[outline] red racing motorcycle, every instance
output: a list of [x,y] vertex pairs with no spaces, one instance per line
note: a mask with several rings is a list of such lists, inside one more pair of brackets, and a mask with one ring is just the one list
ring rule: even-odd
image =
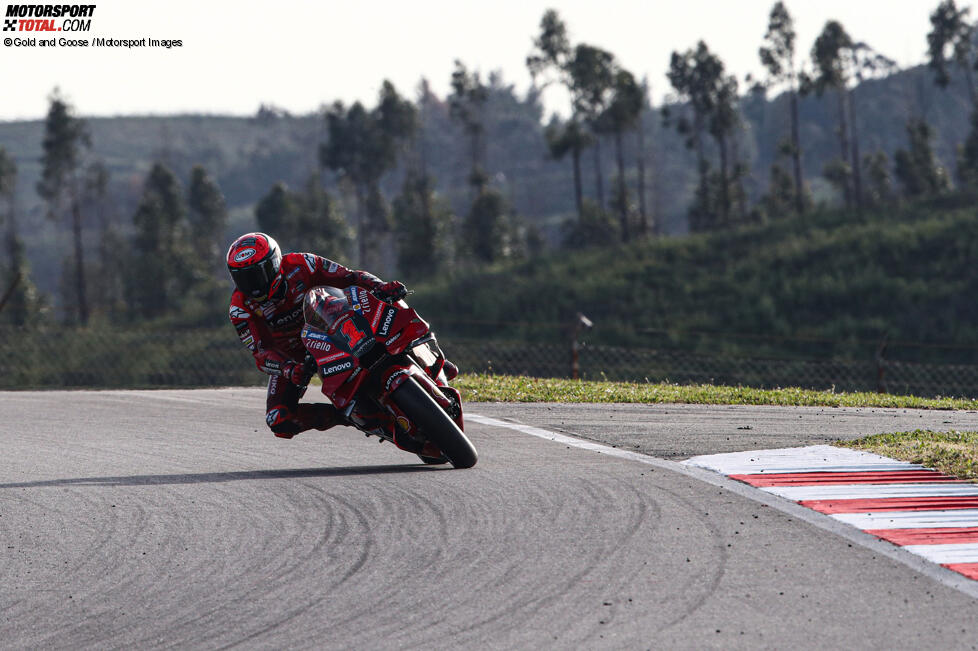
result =
[[383,300],[361,287],[352,286],[341,292],[332,288],[316,287],[307,292],[303,305],[305,325],[300,335],[305,348],[315,361],[316,373],[322,380],[322,391],[349,422],[369,436],[375,435],[419,456],[425,463],[436,464],[449,462],[456,468],[470,468],[477,462],[477,452],[463,431],[461,398],[457,390],[449,386],[444,370],[445,357],[427,323],[402,300],[406,292]]

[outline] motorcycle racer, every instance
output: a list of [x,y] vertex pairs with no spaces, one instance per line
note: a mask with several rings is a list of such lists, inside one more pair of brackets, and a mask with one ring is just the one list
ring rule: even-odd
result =
[[269,375],[266,405],[266,423],[276,437],[289,439],[307,429],[325,430],[346,421],[332,405],[320,403],[298,403],[315,368],[305,361],[307,355],[299,335],[304,324],[303,305],[306,292],[313,287],[326,285],[341,289],[356,285],[383,295],[393,296],[405,291],[400,281],[385,282],[365,271],[351,270],[335,262],[311,253],[291,253],[283,255],[277,242],[268,234],[253,232],[238,237],[230,246],[226,260],[235,288],[230,301],[229,316],[241,342],[252,352],[259,370]]

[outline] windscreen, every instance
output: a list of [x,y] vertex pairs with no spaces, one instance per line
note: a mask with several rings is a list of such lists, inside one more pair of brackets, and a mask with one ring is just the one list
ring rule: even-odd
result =
[[305,322],[311,326],[326,331],[333,331],[336,320],[348,310],[349,305],[345,299],[336,297],[330,293],[326,287],[315,287],[307,292],[303,308]]

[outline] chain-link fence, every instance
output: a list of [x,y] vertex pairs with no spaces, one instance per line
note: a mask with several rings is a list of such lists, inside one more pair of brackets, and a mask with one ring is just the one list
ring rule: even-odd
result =
[[[793,386],[844,391],[878,391],[925,396],[978,396],[978,365],[886,361],[869,356],[865,359],[813,359],[764,356],[756,357],[693,353],[678,350],[587,345],[577,347],[576,354],[570,342],[545,344],[514,341],[489,341],[441,337],[442,347],[463,371],[542,377],[573,377],[588,379],[739,385],[765,388]],[[240,345],[231,327],[214,329],[179,329],[135,328],[104,330],[0,328],[0,389],[46,388],[171,387],[256,385],[264,383],[265,377],[256,369],[250,354]]]
[[[964,365],[914,363],[873,359],[859,360],[831,360],[710,355],[671,350],[627,348],[596,345],[578,347],[577,364],[579,378],[594,380],[602,379],[645,382],[704,383],[762,388],[791,387],[845,391],[876,391],[924,396],[978,396],[978,365]],[[541,377],[572,377],[574,368],[574,353],[570,345],[527,344],[511,342],[480,342],[459,340],[442,343],[447,355],[468,371]]]

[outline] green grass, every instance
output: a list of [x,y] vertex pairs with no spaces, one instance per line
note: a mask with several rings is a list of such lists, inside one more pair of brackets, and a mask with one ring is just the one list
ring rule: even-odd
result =
[[[869,407],[978,410],[978,401],[952,398],[925,399],[919,397],[872,393],[842,393],[791,388],[770,390],[743,387],[583,381],[505,376],[462,374],[453,383],[467,401],[594,403],[677,403],[700,404],[853,407]],[[926,430],[880,434],[850,441],[838,441],[834,445],[867,451],[896,459],[920,464],[966,480],[978,481],[978,432],[938,432]]]
[[912,431],[889,433],[870,436],[851,441],[838,441],[837,446],[863,450],[936,469],[946,474],[972,481],[978,481],[978,432],[971,431],[961,432],[956,431],[940,432],[919,429]]
[[[462,374],[453,383],[467,401],[594,403],[677,403],[700,404],[853,407],[870,407],[978,410],[978,401],[950,398],[927,399],[919,397],[872,393],[842,393],[791,388],[768,390],[743,387],[583,381],[505,376]],[[978,432],[938,432],[926,430],[915,430],[870,436],[851,441],[837,441],[835,445],[863,450],[936,469],[946,474],[978,482]]]
[[701,404],[906,408],[978,410],[978,400],[950,398],[929,398],[872,393],[848,393],[790,388],[769,390],[752,388],[705,385],[689,385],[548,379],[509,376],[462,374],[453,383],[466,401],[500,402],[635,403],[678,403]]

